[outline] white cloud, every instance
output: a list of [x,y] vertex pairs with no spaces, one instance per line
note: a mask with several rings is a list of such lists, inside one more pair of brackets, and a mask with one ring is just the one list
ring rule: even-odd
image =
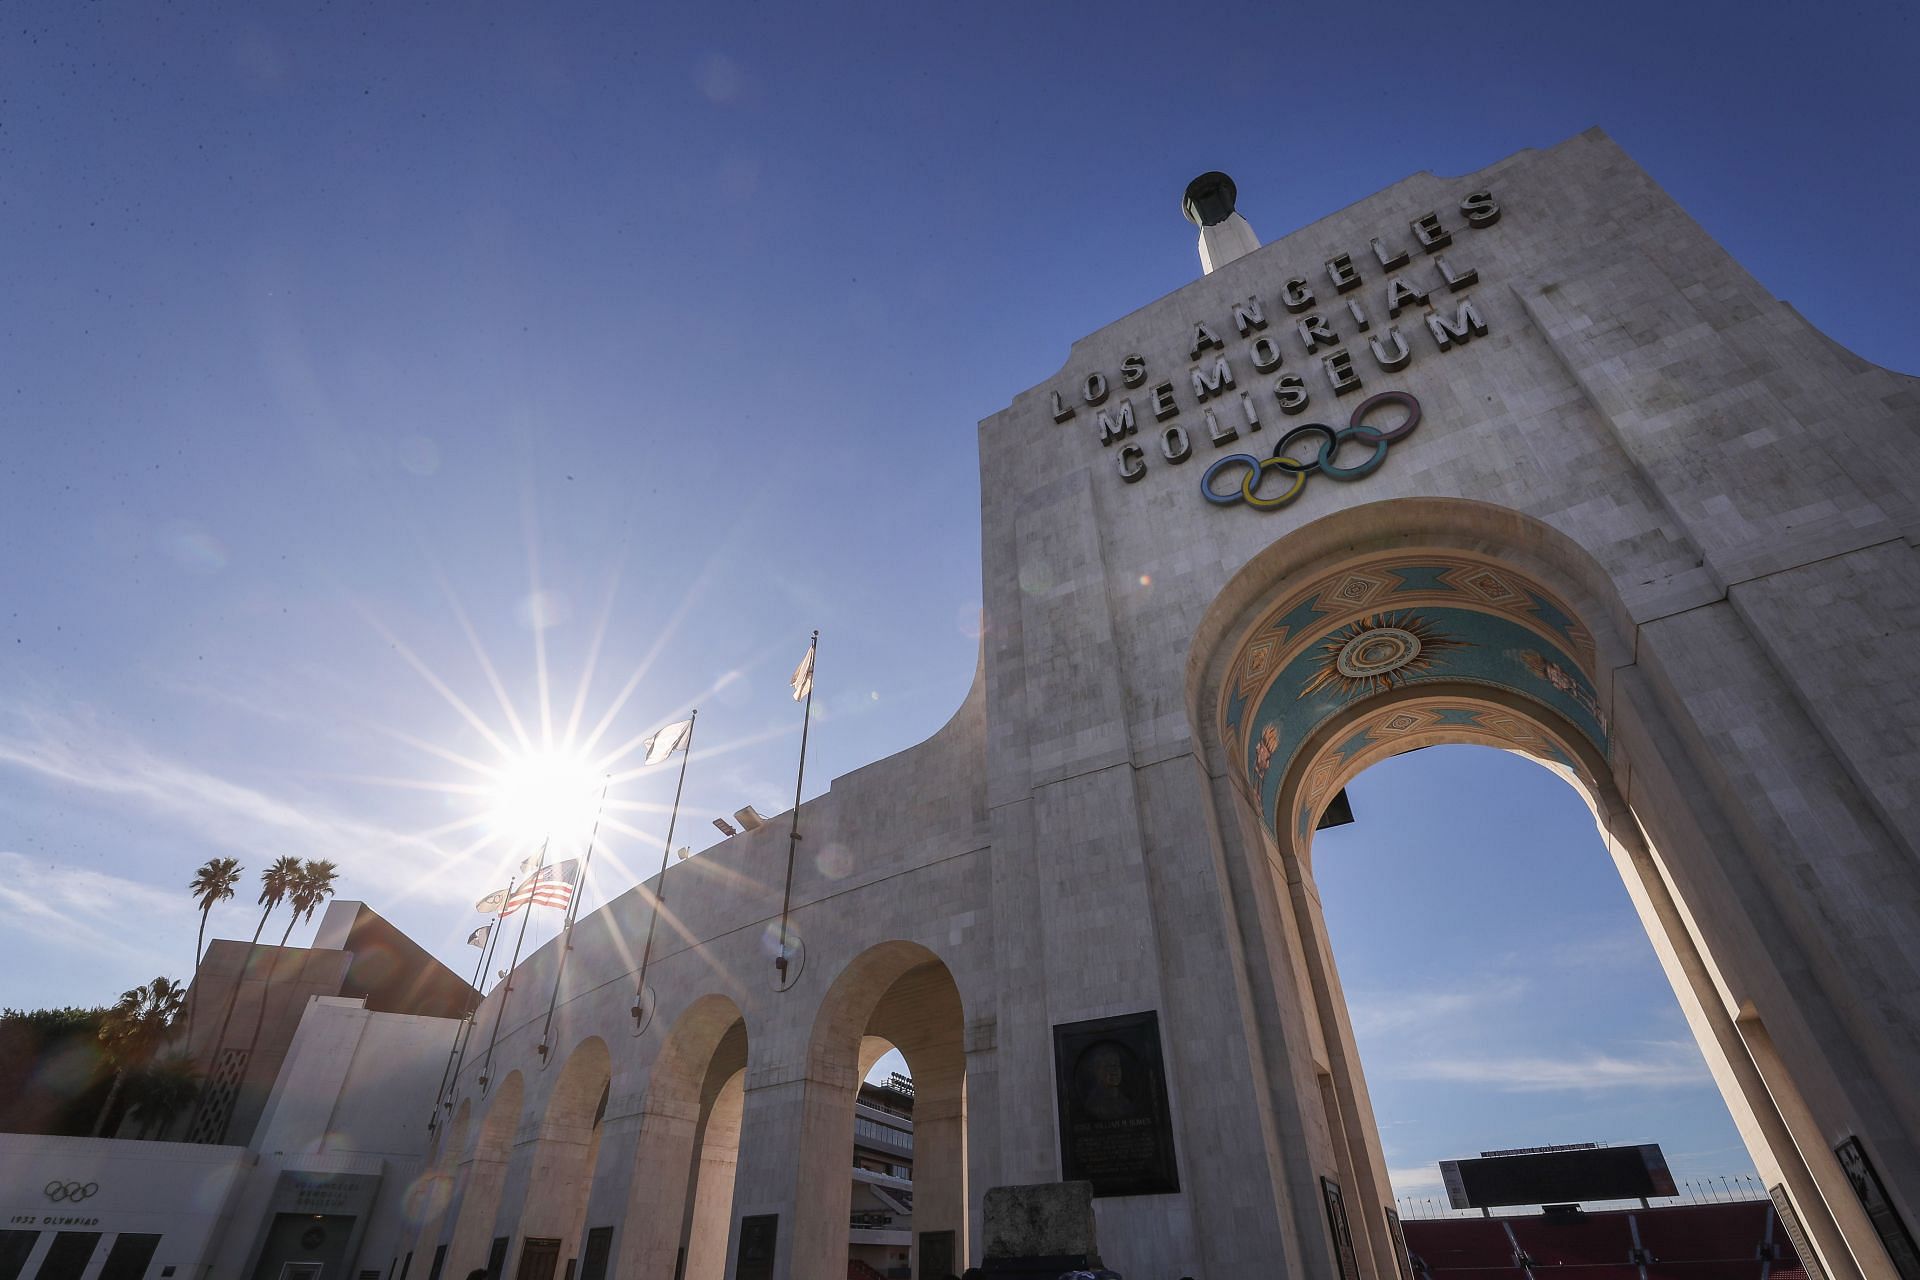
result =
[[1387,1169],[1389,1180],[1396,1195],[1414,1195],[1443,1190],[1443,1182],[1437,1165],[1419,1166]]
[[20,853],[0,851],[0,912],[9,930],[47,943],[57,952],[107,953],[152,966],[157,971],[176,973],[190,956],[190,942],[194,925],[192,905],[184,891],[174,892],[99,871],[40,864]]
[[122,730],[105,726],[83,712],[60,712],[16,703],[5,727],[0,729],[0,767],[10,766],[53,783],[119,799],[143,811],[171,817],[213,845],[249,854],[265,849],[291,850],[299,856],[335,860],[346,874],[379,871],[389,884],[413,884],[457,898],[464,895],[433,873],[443,866],[448,855],[427,839],[343,815],[311,797],[277,795],[152,750]]
[[1391,1035],[1403,1035],[1411,1031],[1452,1024],[1489,1007],[1514,1001],[1525,995],[1528,985],[1524,979],[1509,978],[1486,981],[1466,990],[1406,990],[1390,994],[1370,993],[1348,999],[1349,1015],[1357,1039]]
[[1688,1041],[1651,1042],[1640,1057],[1623,1057],[1593,1052],[1557,1058],[1537,1057],[1431,1059],[1409,1063],[1393,1073],[1404,1078],[1476,1085],[1509,1092],[1670,1088],[1711,1084],[1711,1079],[1695,1045]]

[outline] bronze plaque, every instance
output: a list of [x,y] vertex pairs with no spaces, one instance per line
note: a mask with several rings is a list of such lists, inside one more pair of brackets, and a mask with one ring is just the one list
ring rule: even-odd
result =
[[1887,1252],[1901,1280],[1920,1280],[1920,1250],[1888,1195],[1860,1140],[1856,1137],[1850,1137],[1834,1148],[1840,1164],[1861,1204]]
[[1156,1010],[1054,1027],[1057,1096],[1063,1181],[1090,1181],[1095,1197],[1178,1193],[1180,1189]]
[[1361,1280],[1340,1185],[1323,1175],[1320,1179],[1328,1222],[1339,1272],[1340,1280]]
[[777,1244],[778,1214],[762,1214],[742,1217],[735,1275],[736,1280],[770,1280],[774,1273]]

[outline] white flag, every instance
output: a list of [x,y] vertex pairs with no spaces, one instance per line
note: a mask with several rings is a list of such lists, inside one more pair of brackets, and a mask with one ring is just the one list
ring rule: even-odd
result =
[[690,734],[692,723],[690,719],[665,726],[645,740],[643,746],[644,756],[643,765],[653,765],[666,761],[676,751],[684,747]]
[[475,929],[469,936],[467,940],[469,945],[484,948],[488,937],[493,926],[489,924]]
[[508,889],[500,889],[492,892],[475,903],[475,910],[482,914],[497,914],[505,904],[508,894]]
[[519,875],[523,877],[532,874],[541,864],[544,857],[544,849],[522,859],[519,865]]
[[793,699],[798,702],[806,700],[812,690],[815,650],[811,644],[805,655],[796,669],[791,680]]

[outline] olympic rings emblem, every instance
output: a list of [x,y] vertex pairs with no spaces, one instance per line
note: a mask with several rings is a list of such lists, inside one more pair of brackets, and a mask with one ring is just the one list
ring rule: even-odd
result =
[[[1289,504],[1302,492],[1308,476],[1318,471],[1336,480],[1351,481],[1373,473],[1385,459],[1391,444],[1411,434],[1421,421],[1422,409],[1413,394],[1390,390],[1368,398],[1355,408],[1346,427],[1337,430],[1317,421],[1299,425],[1283,434],[1266,460],[1250,454],[1232,454],[1217,459],[1200,478],[1203,498],[1216,505],[1229,506],[1242,502],[1258,510],[1274,510]],[[1363,421],[1372,410],[1391,403],[1407,410],[1406,420],[1391,429],[1368,426]],[[1339,465],[1335,460],[1341,446],[1351,441],[1373,446],[1371,456],[1351,465]],[[1310,436],[1319,437],[1318,450],[1304,463],[1287,453],[1296,440]],[[1222,470],[1237,466],[1244,469],[1238,486],[1223,493],[1215,489],[1214,479]],[[1274,470],[1292,479],[1284,490],[1263,495],[1258,491],[1266,475]]]
[[63,1182],[57,1179],[47,1183],[42,1192],[53,1202],[78,1202],[83,1201],[95,1194],[99,1188],[96,1182],[81,1183],[72,1181]]

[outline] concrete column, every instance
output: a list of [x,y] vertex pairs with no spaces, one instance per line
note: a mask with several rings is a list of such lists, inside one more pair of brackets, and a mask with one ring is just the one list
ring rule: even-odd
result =
[[697,1162],[685,1231],[686,1263],[683,1280],[720,1280],[724,1276],[738,1162],[745,1079],[744,1071],[733,1076],[722,1088],[708,1112],[699,1134]]
[[507,1173],[508,1161],[504,1158],[482,1155],[476,1157],[464,1170],[461,1180],[465,1190],[450,1240],[443,1277],[463,1277],[473,1269],[484,1266],[491,1241],[493,1225]]
[[[736,1268],[741,1219],[747,1215],[774,1214],[779,1217],[775,1280],[809,1274],[793,1267],[798,1188],[809,1180],[846,1184],[840,1219],[844,1231],[851,1188],[851,1170],[832,1165],[824,1169],[802,1166],[802,1142],[808,1086],[803,1077],[788,1073],[790,1069],[776,1066],[749,1071],[746,1079],[732,1219],[730,1224],[726,1274],[731,1276]],[[844,1233],[841,1258],[835,1280],[845,1276]],[[845,1119],[847,1141],[851,1141],[851,1101]]]
[[966,1159],[966,1101],[958,1070],[916,1077],[913,1114],[914,1138],[913,1244],[911,1258],[916,1280],[923,1280],[918,1240],[925,1232],[954,1231],[956,1260],[968,1257],[968,1193]]
[[651,1102],[641,1114],[632,1181],[618,1243],[618,1275],[625,1280],[673,1280],[698,1120],[697,1102]]

